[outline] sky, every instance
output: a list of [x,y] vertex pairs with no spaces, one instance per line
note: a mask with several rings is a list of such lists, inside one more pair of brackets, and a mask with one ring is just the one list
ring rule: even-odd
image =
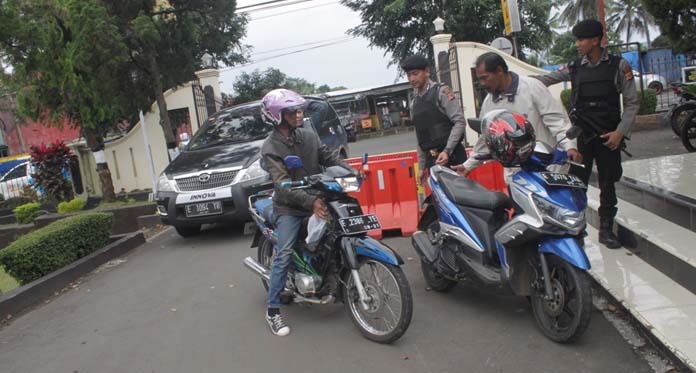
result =
[[[384,57],[384,50],[370,47],[367,39],[350,37],[346,34],[347,30],[360,24],[359,14],[342,5],[335,0],[315,0],[282,7],[250,13],[251,18],[247,28],[247,36],[241,42],[253,46],[251,61],[256,63],[246,66],[220,70],[221,91],[228,93],[232,92],[234,79],[243,72],[252,73],[255,69],[264,70],[271,67],[276,68],[291,77],[302,78],[317,85],[327,84],[332,87],[343,86],[350,89],[393,84],[397,79],[406,80],[400,77],[397,66],[388,67],[389,57]],[[336,44],[262,61],[264,58],[332,43]],[[237,8],[266,1],[264,0],[238,0]]]

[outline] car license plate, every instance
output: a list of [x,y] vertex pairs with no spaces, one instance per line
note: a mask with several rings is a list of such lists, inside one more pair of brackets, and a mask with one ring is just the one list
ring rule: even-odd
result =
[[559,186],[579,188],[586,188],[586,186],[580,178],[575,175],[569,174],[546,172],[540,174],[548,186]]
[[200,203],[194,204],[190,204],[185,206],[186,217],[194,217],[211,215],[222,214],[222,205],[221,201],[211,201],[209,202]]
[[371,230],[377,229],[381,229],[381,226],[376,215],[372,214],[368,214],[370,215],[365,215],[342,218],[339,219],[339,223],[341,226],[344,232],[349,234],[365,232]]

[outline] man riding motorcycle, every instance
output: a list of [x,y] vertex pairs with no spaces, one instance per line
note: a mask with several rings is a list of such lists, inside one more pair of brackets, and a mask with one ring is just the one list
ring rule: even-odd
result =
[[[266,122],[275,127],[262,146],[262,165],[270,175],[274,186],[273,205],[278,237],[278,244],[272,264],[268,293],[268,305],[266,319],[273,334],[284,337],[290,333],[290,329],[284,321],[280,313],[281,302],[280,294],[284,287],[292,257],[293,250],[304,218],[314,213],[321,218],[326,218],[328,213],[327,207],[321,199],[305,190],[282,188],[281,183],[289,181],[298,181],[307,176],[321,173],[321,166],[341,166],[351,171],[351,166],[341,160],[338,153],[333,152],[322,143],[316,133],[308,129],[301,128],[305,101],[298,93],[285,89],[275,89],[262,98],[262,116]],[[283,162],[287,155],[296,155],[302,159],[302,168],[289,170]]]

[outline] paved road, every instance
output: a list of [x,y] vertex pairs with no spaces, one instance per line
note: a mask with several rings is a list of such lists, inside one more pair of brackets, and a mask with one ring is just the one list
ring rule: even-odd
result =
[[[638,159],[650,158],[667,155],[673,155],[686,153],[687,151],[682,144],[680,139],[676,137],[670,128],[662,128],[655,130],[634,132],[628,145],[630,151],[634,157],[630,158],[623,156],[623,161]],[[413,132],[403,134],[362,140],[358,142],[350,144],[350,156],[353,157],[359,156],[365,152],[372,154],[375,149],[379,149],[379,153],[386,153],[410,150],[415,150],[416,144],[415,132]]]
[[[182,239],[171,230],[140,247],[115,265],[88,276],[79,287],[20,317],[0,330],[0,366],[3,372],[256,372],[422,372],[503,371],[526,372],[553,371],[576,372],[599,371],[626,372],[651,372],[650,368],[627,344],[600,312],[595,311],[590,328],[576,345],[559,345],[548,340],[537,330],[527,302],[521,298],[494,296],[461,285],[448,295],[427,291],[417,261],[406,260],[405,270],[411,284],[414,298],[414,316],[409,332],[393,346],[383,346],[365,340],[353,326],[342,305],[305,307],[293,306],[285,311],[293,330],[289,338],[271,336],[263,319],[265,293],[258,279],[243,267],[241,259],[256,252],[249,247],[251,237],[228,227],[219,227],[192,239]],[[351,153],[357,155],[367,150],[372,154],[411,149],[415,143],[414,134],[409,134],[366,140],[352,144]],[[384,240],[406,258],[416,257],[408,239],[396,237]]]
[[[536,328],[529,307],[524,299],[489,295],[470,288],[459,287],[448,295],[427,291],[416,261],[408,260],[405,267],[414,295],[414,318],[408,333],[394,345],[384,346],[365,340],[353,326],[342,305],[305,307],[292,306],[285,312],[294,332],[288,338],[271,336],[263,319],[265,293],[258,279],[242,267],[242,257],[255,254],[249,247],[251,237],[223,228],[207,231],[194,239],[181,239],[171,230],[140,247],[124,258],[125,262],[91,275],[78,288],[27,314],[0,330],[0,364],[3,372],[291,372],[519,372],[562,371],[651,372],[650,368],[637,356],[599,312],[594,312],[591,325],[585,336],[576,345],[560,345],[547,340]],[[416,256],[407,238],[390,238],[385,240],[407,259]]]

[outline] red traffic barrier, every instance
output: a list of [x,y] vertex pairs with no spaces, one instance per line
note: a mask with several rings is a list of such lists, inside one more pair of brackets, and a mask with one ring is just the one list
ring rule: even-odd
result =
[[[416,182],[416,173],[417,153],[409,152],[370,156],[366,165],[363,169],[367,177],[363,182],[360,192],[351,193],[359,202],[364,214],[376,214],[383,229],[368,232],[372,237],[381,238],[383,230],[400,230],[403,236],[411,236],[417,229],[419,214],[418,192]],[[351,158],[346,161],[356,169],[361,167],[361,158]]]

